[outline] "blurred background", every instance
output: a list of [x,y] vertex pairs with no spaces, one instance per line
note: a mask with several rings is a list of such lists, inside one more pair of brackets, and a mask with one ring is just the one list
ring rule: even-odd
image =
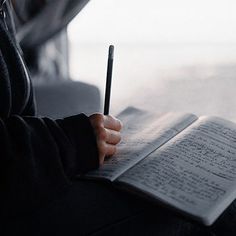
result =
[[219,115],[229,119],[236,120],[236,100],[235,96],[236,74],[236,16],[235,12],[236,4],[235,0],[180,0],[176,1],[172,0],[118,0],[91,0],[83,10],[72,22],[69,26],[70,56],[70,72],[73,79],[96,85],[100,88],[102,95],[104,94],[108,45],[115,44],[115,55],[112,93],[111,110],[114,114],[131,105],[150,110],[163,112],[170,111],[181,111],[194,112],[199,115],[206,114]]

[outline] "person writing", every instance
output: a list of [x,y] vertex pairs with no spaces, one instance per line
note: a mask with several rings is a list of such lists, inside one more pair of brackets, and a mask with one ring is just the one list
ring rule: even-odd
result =
[[[97,168],[103,164],[105,159],[115,154],[117,145],[121,139],[120,133],[122,126],[121,121],[109,115],[95,114],[88,117],[82,114],[55,120],[45,117],[37,117],[33,90],[31,81],[15,36],[11,4],[10,0],[0,0],[0,204],[0,235],[114,235],[216,235],[217,226],[211,230],[188,222],[171,214],[165,209],[153,205],[131,195],[114,189],[111,185],[78,179],[79,176]],[[224,224],[219,225],[220,233],[232,228],[233,221],[226,219]]]
[[70,185],[73,178],[90,170],[96,169],[103,164],[105,157],[113,155],[116,151],[116,145],[121,140],[120,131],[122,126],[120,121],[111,116],[105,116],[101,114],[95,114],[88,117],[82,114],[58,120],[37,117],[32,86],[29,75],[17,45],[14,37],[14,26],[10,17],[11,6],[9,1],[1,0],[0,5],[0,105],[0,145],[1,153],[0,162],[1,202],[4,203],[0,213],[1,217],[6,219],[31,212],[52,199],[57,195],[64,191]]

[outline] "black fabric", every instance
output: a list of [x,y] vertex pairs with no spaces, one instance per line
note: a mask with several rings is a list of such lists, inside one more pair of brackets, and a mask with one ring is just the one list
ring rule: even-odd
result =
[[[29,87],[28,75],[23,66],[21,62],[20,55],[14,43],[9,34],[5,28],[5,24],[2,22],[0,22],[0,33],[1,37],[0,44],[0,49],[2,56],[2,61],[5,62],[2,66],[5,66],[5,72],[2,76],[2,80],[7,84],[11,86],[7,87],[8,90],[6,95],[6,100],[11,102],[8,107],[5,105],[5,111],[1,115],[17,114],[21,114],[27,104],[29,97],[29,91],[28,85]],[[6,87],[4,86],[0,91],[1,95],[2,94],[6,93]],[[3,100],[1,102],[1,107],[4,107]]]
[[[75,176],[98,167],[98,158],[96,140],[90,123],[88,117],[82,114],[69,118],[58,120],[36,117],[33,92],[26,67],[8,28],[14,27],[6,27],[2,19],[0,19],[0,124],[0,210],[0,219],[8,219],[33,212],[56,198],[71,185],[71,181]],[[10,8],[4,7],[5,12]]]
[[59,195],[57,199],[39,210],[27,216],[18,217],[10,221],[4,221],[0,229],[0,236],[7,236],[23,235],[28,236],[47,236],[52,235],[63,236],[67,235],[72,236],[81,236],[85,235],[102,236],[106,235],[111,236],[178,236],[235,236],[236,214],[235,202],[233,203],[219,220],[211,227],[204,227],[193,222],[189,222],[168,210],[144,201],[134,196],[113,188],[110,184],[88,181],[79,180],[73,182],[66,192]]
[[[190,234],[184,234],[188,231],[193,233],[195,231],[188,229],[191,224],[185,222],[184,220],[172,215],[169,211],[158,208],[139,199],[131,195],[118,191],[111,186],[106,184],[80,180],[73,183],[66,193],[60,195],[57,200],[53,202],[46,207],[28,216],[19,217],[10,222],[4,221],[4,224],[0,231],[1,236],[9,235],[42,236],[54,235],[61,236],[68,235],[72,236],[93,235],[110,235],[114,236],[125,235],[192,235]],[[197,226],[195,228],[196,232],[200,231]]]

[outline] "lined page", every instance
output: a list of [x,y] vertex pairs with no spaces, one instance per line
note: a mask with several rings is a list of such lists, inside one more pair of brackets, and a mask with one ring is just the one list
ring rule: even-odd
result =
[[122,133],[122,141],[118,146],[118,150],[116,155],[111,158],[107,159],[104,164],[101,168],[88,174],[87,177],[105,178],[106,179],[112,181],[141,160],[156,149],[173,137],[197,119],[197,117],[193,115],[189,114],[181,114],[169,113],[163,116],[158,119],[155,114],[151,114],[130,108],[123,112],[119,118],[121,119],[124,125]]
[[158,150],[154,152],[147,158],[142,161],[119,178],[118,181],[129,184],[154,197],[181,210],[208,225],[212,224],[230,203],[235,199],[236,193],[236,124],[217,118],[206,118],[201,118]]

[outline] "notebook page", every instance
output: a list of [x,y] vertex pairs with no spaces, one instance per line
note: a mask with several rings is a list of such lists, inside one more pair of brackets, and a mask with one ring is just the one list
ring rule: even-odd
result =
[[88,173],[87,177],[104,178],[108,180],[112,181],[141,160],[156,149],[173,137],[197,119],[196,115],[188,114],[181,114],[169,113],[159,118],[160,119],[156,118],[155,114],[151,114],[146,112],[136,111],[131,108],[124,111],[119,118],[121,119],[124,125],[122,132],[122,141],[118,146],[118,150],[116,155],[111,158],[107,159],[102,167],[97,170]]
[[193,216],[207,225],[211,225],[230,203],[235,199],[236,189],[236,124],[217,118],[206,118],[201,118],[158,150],[154,152],[119,178],[118,181],[128,184],[168,204]]

